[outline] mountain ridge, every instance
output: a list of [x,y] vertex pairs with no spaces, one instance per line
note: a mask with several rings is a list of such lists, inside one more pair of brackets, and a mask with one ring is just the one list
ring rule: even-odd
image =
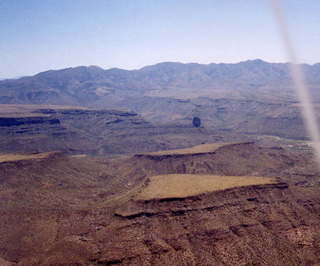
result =
[[[118,70],[132,72],[141,70],[149,67],[161,65],[166,64],[192,65],[200,65],[204,66],[213,65],[234,65],[246,63],[265,63],[269,64],[288,65],[291,63],[289,62],[273,62],[265,60],[258,58],[254,59],[249,59],[237,62],[226,63],[224,62],[219,62],[217,63],[213,62],[205,64],[206,63],[190,62],[169,61],[165,61],[143,66],[141,67],[129,69],[118,67],[116,67],[104,68],[97,65],[81,65],[77,66],[69,67],[54,69],[50,69],[38,72],[33,75],[24,75],[12,78],[3,78],[0,80],[4,80],[18,79],[20,78],[33,76],[50,71],[57,71],[62,70],[73,69],[81,67],[90,68],[95,68],[100,69],[106,71],[114,70]],[[305,63],[303,62],[298,65],[309,66],[320,66],[320,62],[318,63]]]
[[[260,59],[228,64],[224,63],[199,64],[194,63],[164,62],[134,70],[127,70],[118,68],[104,69],[97,66],[81,66],[41,72],[33,76],[24,77],[17,79],[9,79],[0,81],[0,103],[25,104],[57,104],[82,105],[93,107],[101,106],[105,102],[114,102],[113,98],[129,96],[137,97],[146,96],[184,98],[193,98],[201,96],[215,97],[223,96],[232,92],[238,92],[247,94],[258,93],[257,90],[267,91],[276,89],[282,93],[293,90],[288,63],[269,63]],[[312,89],[318,88],[320,81],[320,64],[308,65],[302,65],[305,72],[307,81]]]
[[[248,60],[242,61],[235,63],[213,63],[203,64],[194,62],[186,63],[171,61],[160,62],[155,64],[143,66],[143,67],[135,69],[127,69],[115,67],[105,69],[99,66],[93,65],[88,66],[84,65],[72,67],[68,67],[59,69],[51,69],[39,72],[33,75],[28,75],[16,78],[9,78],[1,79],[1,81],[8,81],[19,80],[34,77],[40,77],[47,74],[51,73],[55,73],[71,71],[79,71],[79,70],[92,72],[94,70],[101,73],[103,72],[108,73],[120,72],[127,73],[133,73],[141,71],[146,71],[155,69],[159,69],[159,67],[170,67],[174,66],[189,67],[200,67],[223,66],[229,66],[248,65],[252,65],[257,66],[257,64],[262,65],[270,65],[287,66],[291,63],[285,62],[271,62],[265,61],[261,59],[252,59]],[[304,63],[300,64],[305,67],[316,67],[320,66],[320,63],[311,64]]]

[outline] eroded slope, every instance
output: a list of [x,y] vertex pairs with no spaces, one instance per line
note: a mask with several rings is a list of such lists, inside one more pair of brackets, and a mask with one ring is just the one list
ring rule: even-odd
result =
[[[181,152],[168,154],[139,154],[135,156],[105,159],[75,156],[68,156],[58,153],[53,154],[48,157],[0,163],[0,213],[0,257],[3,261],[24,265],[95,265],[99,264],[106,265],[118,264],[127,265],[275,265],[315,264],[319,262],[319,252],[320,206],[318,173],[309,157],[292,153],[280,148],[262,148],[252,143],[223,144],[217,149],[199,153]],[[256,184],[244,187],[233,187],[221,190],[175,198],[170,197],[141,199],[135,197],[143,188],[147,179],[153,176],[174,174],[211,175],[218,175],[222,184],[224,176],[236,176],[242,180],[248,181],[246,177],[259,176],[268,180],[276,178],[277,183],[267,184]]]

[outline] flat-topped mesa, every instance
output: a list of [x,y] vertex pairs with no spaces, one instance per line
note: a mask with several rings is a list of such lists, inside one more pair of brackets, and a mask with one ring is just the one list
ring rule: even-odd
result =
[[115,110],[103,110],[83,109],[61,109],[41,108],[43,109],[38,109],[33,111],[33,113],[50,114],[72,115],[111,115],[129,117],[134,117],[139,115],[136,114],[138,113]]
[[165,198],[182,198],[199,195],[205,193],[239,187],[255,185],[275,184],[278,183],[275,178],[250,176],[229,176],[207,175],[185,174],[170,174],[166,175],[153,176],[147,179],[146,184],[142,191],[136,195],[135,200],[167,199]]
[[282,148],[276,149],[265,147],[261,147],[253,142],[244,142],[242,143],[220,143],[201,146],[196,146],[197,149],[186,149],[160,152],[158,153],[149,153],[137,154],[130,159],[133,167],[138,164],[144,175],[148,177],[157,175],[178,174],[220,175],[223,176],[264,176],[271,177],[278,176],[279,172],[277,169],[284,169],[290,165],[294,165],[295,159],[291,156],[290,152]]
[[69,108],[65,109],[61,108],[56,109],[54,108],[43,108],[32,111],[41,115],[50,116],[61,120],[63,124],[67,121],[73,121],[73,125],[79,122],[82,123],[85,121],[88,123],[92,123],[92,121],[98,121],[103,124],[107,127],[113,127],[116,123],[117,127],[119,124],[124,127],[137,126],[150,126],[150,124],[142,119],[137,113],[111,109],[109,110],[102,110]]
[[135,117],[139,115],[134,112],[110,109],[92,109],[84,107],[78,106],[73,106],[51,105],[31,105],[33,104],[28,105],[20,104],[22,105],[16,104],[0,104],[0,117],[46,117],[54,115],[97,115],[116,116],[131,117]]
[[[152,128],[153,126],[136,113],[127,111],[108,109],[110,110],[100,110],[84,108],[73,106],[35,105],[0,105],[0,150],[4,152],[41,152],[53,150],[59,150],[74,154],[77,153],[126,153],[129,148],[136,149],[145,144],[143,140],[131,137],[140,134],[140,129]],[[132,141],[140,143],[138,145],[132,145]],[[119,138],[119,135],[121,135],[129,138]],[[124,141],[131,145],[123,145]]]
[[[149,182],[133,199],[122,206],[115,211],[115,216],[128,219],[132,219],[140,217],[150,217],[160,215],[171,215],[175,216],[185,214],[189,212],[204,212],[216,210],[223,208],[228,208],[228,206],[245,205],[251,203],[271,202],[282,196],[288,188],[288,183],[279,182],[274,178],[253,177],[219,176],[198,176],[185,178],[188,175],[179,175],[179,179],[186,179],[184,180],[179,180],[179,187],[177,188],[176,184],[171,184],[178,180],[169,181],[169,178],[176,179],[178,175],[168,175],[166,180],[162,175],[162,181],[168,184],[158,184],[154,180]],[[198,180],[194,182],[198,177],[203,180]]]
[[197,155],[210,154],[214,153],[222,147],[244,145],[251,145],[255,143],[253,142],[233,142],[235,143],[229,142],[231,143],[219,143],[203,144],[195,146],[188,148],[181,149],[167,150],[146,153],[136,154],[135,157],[145,157],[152,158],[157,159],[155,158],[173,157],[177,157],[189,155]]

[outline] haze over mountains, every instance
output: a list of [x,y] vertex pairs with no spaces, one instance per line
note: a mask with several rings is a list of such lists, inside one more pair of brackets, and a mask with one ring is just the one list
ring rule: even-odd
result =
[[[288,63],[269,63],[258,59],[232,64],[212,64],[204,65],[193,63],[188,64],[165,62],[135,70],[110,69],[106,70],[96,66],[68,68],[60,70],[49,70],[30,77],[0,81],[0,104],[54,104],[87,107],[95,109],[112,109],[138,113],[146,121],[158,126],[189,126],[194,115],[200,117],[205,128],[219,132],[232,132],[238,134],[274,135],[282,137],[303,139],[307,137],[303,125],[291,80]],[[320,64],[309,65],[305,64],[302,67],[305,73],[307,82],[312,92],[314,101],[319,101],[320,77]]]
[[[202,96],[216,97],[235,96],[263,97],[266,91],[277,91],[282,96],[292,88],[290,75],[288,69],[288,64],[280,63],[269,63],[258,59],[232,64],[212,64],[204,65],[193,63],[187,64],[167,62],[145,67],[138,70],[109,69],[105,70],[96,66],[68,68],[60,70],[49,70],[30,77],[25,77],[13,80],[5,80],[0,82],[0,103],[38,103],[80,105],[96,107],[102,107],[118,98],[144,96],[151,97],[155,96],[162,97],[190,98]],[[320,64],[310,65],[303,64],[303,68],[309,85],[314,90],[318,88],[320,79]]]

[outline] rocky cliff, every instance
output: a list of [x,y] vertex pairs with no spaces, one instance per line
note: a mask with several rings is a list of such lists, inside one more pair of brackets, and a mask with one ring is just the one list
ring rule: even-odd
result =
[[26,152],[39,152],[57,150],[66,151],[72,153],[98,153],[103,147],[119,143],[116,139],[121,132],[127,133],[151,126],[135,113],[112,110],[93,110],[77,108],[61,108],[52,106],[49,108],[41,108],[41,106],[30,106],[28,112],[12,113],[3,112],[0,116],[0,150],[11,152],[15,151]]

